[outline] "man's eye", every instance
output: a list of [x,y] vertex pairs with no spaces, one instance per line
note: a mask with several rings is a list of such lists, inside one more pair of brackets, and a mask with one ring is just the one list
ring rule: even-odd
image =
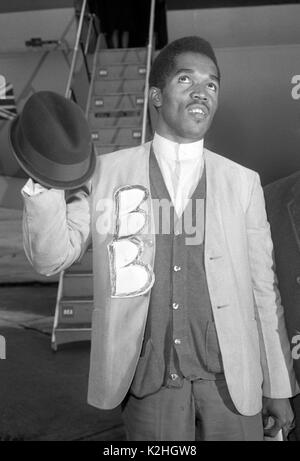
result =
[[216,84],[212,82],[208,83],[208,88],[213,91],[216,92],[218,88]]
[[185,75],[183,75],[179,77],[178,81],[182,83],[190,83],[190,81],[191,81],[189,76]]

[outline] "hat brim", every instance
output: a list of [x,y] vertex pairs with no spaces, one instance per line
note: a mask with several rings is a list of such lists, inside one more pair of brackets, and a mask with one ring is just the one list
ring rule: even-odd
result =
[[9,133],[9,139],[13,154],[17,161],[21,167],[29,176],[42,185],[49,188],[64,189],[74,189],[82,186],[87,183],[93,174],[95,169],[96,163],[96,153],[93,144],[90,155],[90,163],[87,171],[81,176],[71,181],[68,180],[64,181],[53,178],[50,179],[38,169],[38,165],[35,165],[29,162],[27,158],[22,154],[22,151],[18,142],[18,137],[16,134],[17,125],[19,117],[18,115],[12,122],[10,126]]

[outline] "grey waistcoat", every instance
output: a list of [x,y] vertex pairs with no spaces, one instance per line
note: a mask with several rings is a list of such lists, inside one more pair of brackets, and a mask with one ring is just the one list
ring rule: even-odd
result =
[[[156,249],[154,270],[155,282],[152,289],[143,345],[141,354],[130,391],[138,398],[157,392],[162,386],[173,387],[181,387],[183,377],[190,380],[201,379],[215,380],[223,377],[223,367],[207,285],[203,259],[204,255],[204,231],[206,183],[205,167],[202,176],[181,218],[176,217],[173,205],[170,206],[169,221],[166,212],[163,218],[156,212]],[[152,200],[165,199],[164,203],[172,203],[153,151],[150,155],[150,179]],[[197,221],[197,233],[195,231]]]

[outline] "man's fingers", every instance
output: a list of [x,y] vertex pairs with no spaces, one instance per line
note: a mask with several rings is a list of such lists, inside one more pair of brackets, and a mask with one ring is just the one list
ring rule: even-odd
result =
[[288,435],[295,427],[297,425],[295,424],[295,420],[294,420],[290,422],[289,422],[284,425],[282,429],[283,429],[283,432],[286,439]]
[[267,425],[264,429],[264,435],[268,437],[275,437],[281,429],[283,426],[283,421],[277,418],[276,419],[272,418],[272,420],[273,424],[271,426]]

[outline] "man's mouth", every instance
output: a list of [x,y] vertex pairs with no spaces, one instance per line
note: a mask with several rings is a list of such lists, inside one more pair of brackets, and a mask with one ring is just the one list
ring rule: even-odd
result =
[[209,110],[207,106],[203,104],[190,104],[188,107],[188,111],[191,115],[197,119],[205,119],[209,114]]

